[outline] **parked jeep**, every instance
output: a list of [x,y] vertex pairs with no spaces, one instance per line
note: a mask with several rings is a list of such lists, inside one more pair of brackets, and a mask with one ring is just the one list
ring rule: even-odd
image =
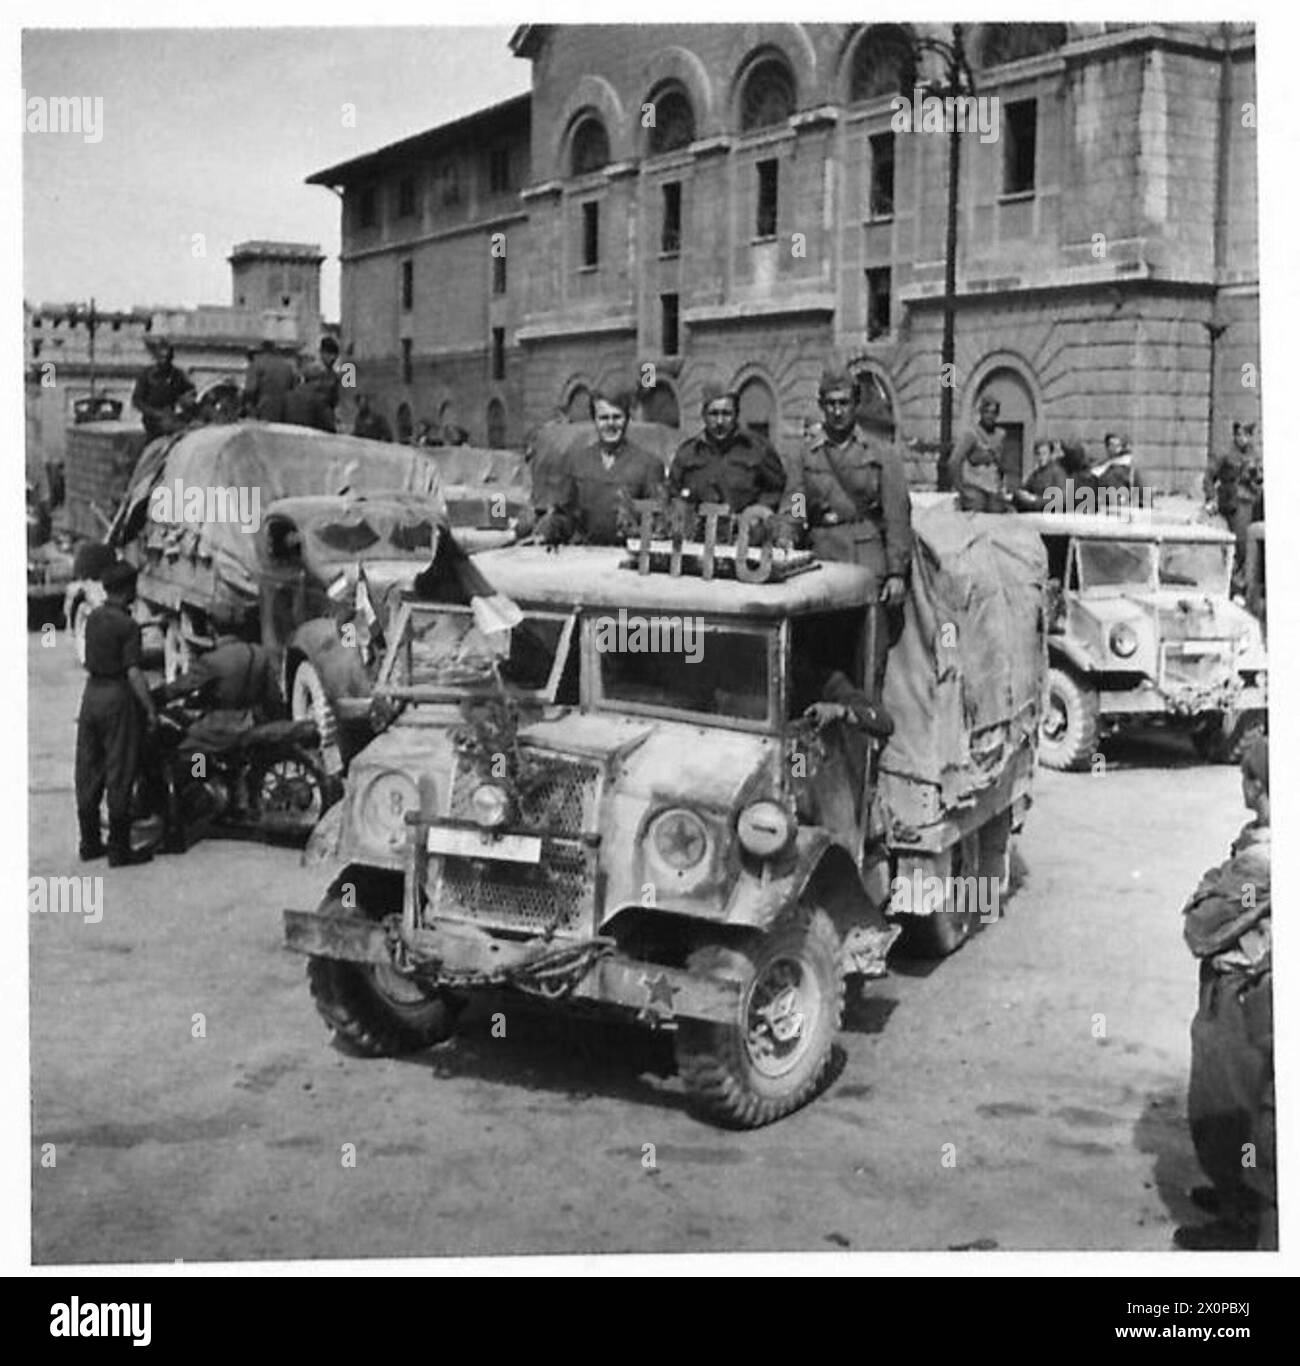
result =
[[[812,563],[783,583],[638,572],[618,549],[517,547],[476,556],[475,564],[502,597],[448,604],[405,597],[392,624],[375,697],[393,723],[353,760],[346,794],[312,839],[338,868],[317,911],[285,911],[286,944],[307,955],[311,990],[324,1020],[354,1047],[377,1056],[413,1051],[450,1037],[465,991],[502,986],[552,1001],[595,1002],[674,1032],[679,1069],[696,1112],[722,1124],[749,1128],[778,1119],[811,1098],[827,1078],[849,973],[880,976],[897,928],[885,922],[891,877],[941,871],[1001,883],[1011,829],[1027,807],[1043,678],[1031,668],[1010,720],[1004,706],[1017,690],[1005,679],[985,690],[999,711],[969,744],[979,708],[964,705],[957,651],[939,674],[930,639],[899,659],[927,658],[933,679],[913,678],[899,696],[892,775],[881,768],[880,729],[817,705],[849,686],[862,693],[870,632],[881,627],[877,582],[859,566]],[[972,911],[938,904],[929,919],[945,923],[932,942],[941,953],[956,947],[971,929]],[[903,774],[942,750],[942,774]],[[1025,613],[1033,662],[1037,602]],[[930,735],[936,708],[955,724]]]
[[1081,514],[1032,514],[1021,518],[1040,529],[1047,551],[1052,585],[1048,639],[1050,673],[1039,753],[1044,765],[1074,771],[1089,765],[1100,738],[1136,721],[1160,720],[1186,729],[1201,756],[1225,762],[1237,754],[1246,733],[1267,724],[1267,660],[1258,621],[1230,598],[1233,537],[1210,525]]

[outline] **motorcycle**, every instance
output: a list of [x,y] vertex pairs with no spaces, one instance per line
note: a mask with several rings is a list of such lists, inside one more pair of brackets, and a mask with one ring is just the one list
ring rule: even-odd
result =
[[141,776],[139,805],[144,818],[132,843],[166,853],[183,853],[204,837],[257,840],[303,845],[326,809],[341,795],[341,782],[326,772],[319,752],[320,738],[314,722],[285,720],[254,724],[223,734],[205,734],[202,723],[211,711],[186,699],[158,699],[158,728]]

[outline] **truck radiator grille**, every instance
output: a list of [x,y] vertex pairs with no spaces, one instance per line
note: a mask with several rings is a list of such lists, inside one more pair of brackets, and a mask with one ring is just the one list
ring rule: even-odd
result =
[[1161,683],[1163,687],[1211,688],[1229,683],[1232,675],[1229,648],[1216,642],[1205,653],[1183,654],[1180,650],[1165,646],[1162,651],[1161,670]]

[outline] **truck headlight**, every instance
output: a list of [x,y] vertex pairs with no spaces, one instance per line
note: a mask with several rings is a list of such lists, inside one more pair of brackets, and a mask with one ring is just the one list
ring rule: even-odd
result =
[[656,854],[667,867],[677,871],[682,871],[698,866],[708,853],[709,841],[707,829],[699,816],[686,809],[679,808],[664,812],[655,819],[650,830],[650,837]]
[[480,826],[486,829],[494,829],[506,824],[509,808],[509,798],[506,790],[496,784],[485,783],[478,786],[471,795],[470,804],[473,819]]
[[771,858],[787,847],[794,833],[794,824],[786,808],[775,801],[761,800],[744,808],[738,817],[737,834],[743,848],[752,855],[761,858]]
[[1120,623],[1112,627],[1109,636],[1109,647],[1112,653],[1121,658],[1129,658],[1137,651],[1139,642],[1136,634],[1128,624]]
[[406,813],[419,805],[418,791],[414,783],[405,775],[396,771],[386,771],[377,775],[366,788],[360,804],[360,823],[370,839],[390,848],[395,848],[403,844],[407,838]]

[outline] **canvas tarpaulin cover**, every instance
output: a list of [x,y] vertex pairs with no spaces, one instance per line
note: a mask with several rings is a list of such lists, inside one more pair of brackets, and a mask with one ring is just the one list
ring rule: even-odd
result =
[[881,757],[882,782],[888,791],[891,779],[936,785],[941,809],[957,806],[996,780],[1013,753],[1037,727],[1046,667],[1043,598],[1047,575],[1046,555],[1038,532],[1010,515],[973,514],[933,506],[914,510],[915,543],[910,594],[905,605],[903,630],[888,659],[883,699],[896,727]]
[[114,544],[137,542],[147,560],[186,561],[209,585],[214,604],[245,602],[256,597],[254,536],[233,520],[185,520],[183,507],[172,507],[170,521],[151,516],[150,498],[155,489],[203,490],[222,489],[257,490],[259,514],[264,517],[273,502],[293,496],[403,492],[430,496],[432,513],[443,514],[438,468],[431,451],[283,424],[244,423],[201,427],[152,444],[141,457],[111,535]]

